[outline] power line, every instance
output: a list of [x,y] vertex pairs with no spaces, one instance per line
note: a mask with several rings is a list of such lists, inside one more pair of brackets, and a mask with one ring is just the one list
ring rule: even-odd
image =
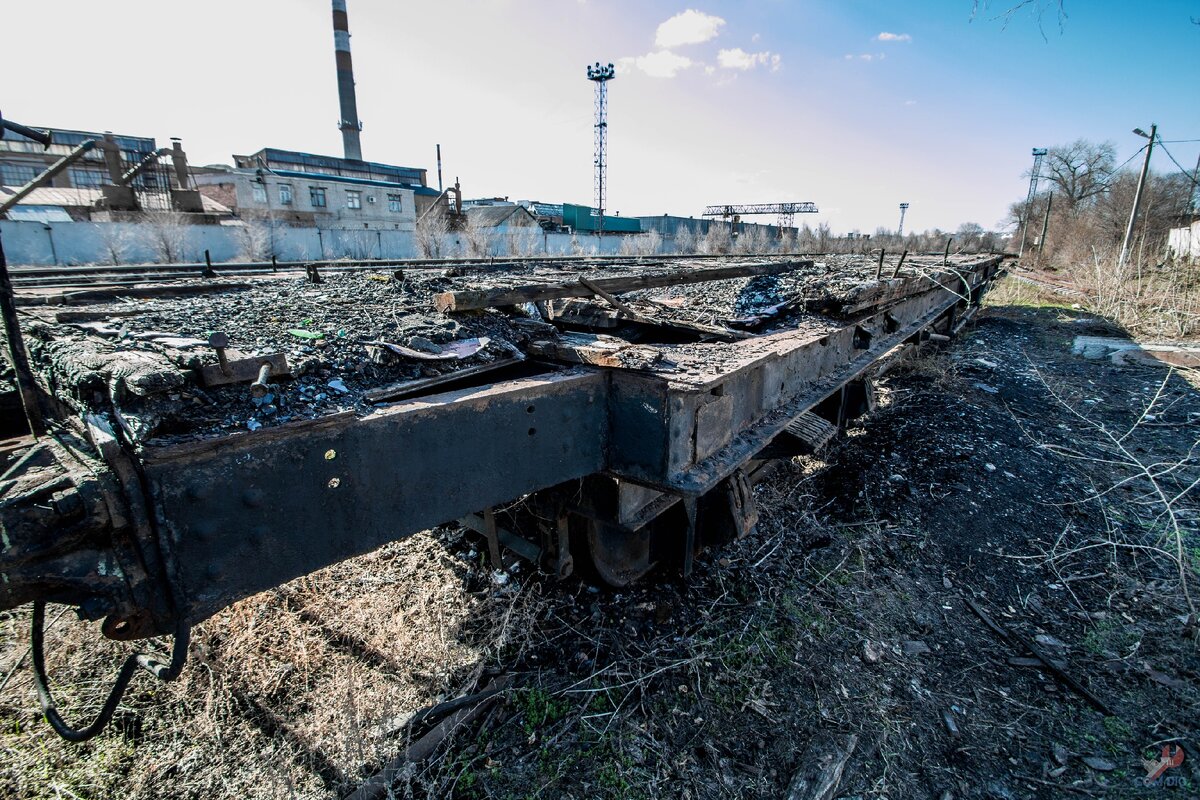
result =
[[1120,165],[1112,170],[1112,174],[1118,172],[1128,164],[1135,158],[1142,153],[1142,151],[1146,149],[1147,145],[1144,145],[1140,148]]
[[1187,169],[1180,164],[1165,146],[1162,139],[1158,139],[1161,148],[1180,171],[1192,182],[1194,187],[1197,183],[1197,178],[1192,176]]

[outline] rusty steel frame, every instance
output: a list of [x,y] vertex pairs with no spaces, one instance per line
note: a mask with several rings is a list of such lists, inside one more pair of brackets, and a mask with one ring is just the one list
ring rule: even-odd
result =
[[[1001,262],[997,257],[963,272],[960,286],[923,285],[911,296],[888,297],[842,322],[705,346],[693,364],[663,345],[672,358],[645,370],[546,366],[543,374],[384,405],[364,418],[348,413],[220,438],[171,446],[145,446],[136,456],[96,423],[87,431],[109,472],[84,459],[107,489],[87,494],[91,516],[113,528],[107,540],[90,532],[88,557],[71,565],[70,583],[44,599],[81,605],[90,618],[107,617],[103,631],[114,638],[129,639],[172,632],[180,620],[194,624],[244,597],[436,525],[473,515],[500,545],[534,558],[560,576],[572,571],[569,518],[602,522],[606,535],[651,537],[650,524],[682,501],[686,517],[684,572],[690,571],[702,499],[723,485],[740,536],[752,527],[754,508],[741,470],[797,417],[843,392],[899,345],[919,341],[930,328],[949,334],[970,313]],[[497,525],[491,510],[520,498],[586,480],[616,483],[611,499],[589,504],[557,501],[549,517],[559,522],[526,547]],[[44,542],[0,553],[0,570],[8,577],[34,574],[69,555]],[[0,605],[30,599],[0,586]],[[723,355],[717,366],[704,365],[709,352]],[[109,566],[96,553],[112,549]],[[99,513],[100,494],[111,509]],[[87,450],[63,441],[63,450]],[[92,578],[95,597],[86,596]]]

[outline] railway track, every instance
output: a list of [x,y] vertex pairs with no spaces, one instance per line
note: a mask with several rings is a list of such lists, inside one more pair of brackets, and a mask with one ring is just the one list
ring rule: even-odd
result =
[[[739,257],[730,255],[667,254],[651,256],[631,255],[596,256],[592,255],[535,256],[507,258],[395,259],[239,262],[218,263],[188,262],[165,264],[84,265],[74,266],[9,266],[9,273],[15,289],[90,287],[98,285],[128,286],[154,282],[210,278],[222,279],[305,275],[314,266],[320,273],[371,272],[402,270],[443,270],[456,267],[478,272],[516,270],[533,266],[562,268],[566,270],[616,264],[628,267],[647,267],[685,263],[712,263]],[[802,259],[822,259],[825,254],[782,253],[770,254],[769,258]],[[928,253],[925,257],[941,259],[942,253]],[[740,258],[756,258],[761,256],[747,255]]]

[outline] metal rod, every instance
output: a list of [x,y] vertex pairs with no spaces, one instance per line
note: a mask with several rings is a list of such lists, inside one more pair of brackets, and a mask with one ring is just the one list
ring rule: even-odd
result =
[[879,258],[878,264],[875,276],[875,280],[880,280],[884,263],[885,258],[886,250],[881,248]]
[[902,253],[902,254],[890,278],[896,278],[899,274],[908,253],[906,248]]

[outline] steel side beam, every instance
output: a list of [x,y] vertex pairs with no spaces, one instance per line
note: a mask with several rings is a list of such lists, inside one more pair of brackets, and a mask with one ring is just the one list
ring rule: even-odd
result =
[[242,598],[425,529],[541,489],[603,470],[607,439],[607,375],[584,369],[518,380],[391,405],[360,418],[352,414],[290,425],[195,445],[146,449],[145,474],[159,520],[175,549],[187,621],[194,623]]

